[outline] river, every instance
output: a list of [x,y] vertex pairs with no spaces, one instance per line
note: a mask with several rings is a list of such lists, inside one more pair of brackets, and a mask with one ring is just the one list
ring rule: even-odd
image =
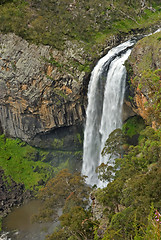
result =
[[[0,236],[0,240],[44,240],[46,235],[49,234],[53,233],[54,229],[59,225],[59,223],[57,219],[55,221],[46,223],[32,223],[32,216],[37,213],[38,213],[39,209],[41,206],[41,201],[39,200],[30,200],[30,201],[26,203],[22,206],[13,209],[11,213],[8,214],[6,218],[4,218],[2,225],[3,232]],[[61,209],[58,210],[58,214],[60,217],[61,213]]]

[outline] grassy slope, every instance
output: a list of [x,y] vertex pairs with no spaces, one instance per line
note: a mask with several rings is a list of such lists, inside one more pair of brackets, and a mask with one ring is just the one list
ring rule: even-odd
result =
[[76,160],[80,159],[82,155],[82,151],[73,152],[60,150],[57,144],[58,149],[50,150],[46,150],[33,147],[29,146],[27,143],[23,142],[19,139],[11,139],[7,138],[3,135],[0,135],[0,166],[4,171],[5,176],[7,176],[8,183],[10,183],[10,179],[13,179],[15,182],[24,184],[26,189],[33,189],[38,188],[42,185],[48,180],[60,171],[62,169],[69,168],[71,172],[75,168],[74,164],[77,164]]
[[44,156],[45,158],[45,153],[43,154],[38,152],[38,150],[17,139],[16,140],[5,138],[3,134],[0,137],[0,166],[4,171],[6,176],[8,176],[8,182],[11,178],[18,183],[22,183],[25,185],[26,189],[31,189],[36,185],[38,185],[39,181],[44,181],[48,180],[52,172],[52,168],[48,164],[41,161],[35,161],[38,155],[38,154],[42,154],[42,160]]
[[[104,0],[100,1],[92,0],[87,1],[83,0],[79,1],[63,0],[58,1],[48,0],[44,0],[40,1],[36,0],[13,0],[0,6],[0,31],[5,33],[10,32],[14,32],[18,35],[32,42],[37,43],[47,44],[62,50],[66,47],[66,41],[69,40],[79,42],[79,44],[90,56],[95,57],[101,50],[106,41],[110,36],[121,32],[126,33],[131,30],[145,28],[160,21],[161,19],[161,10],[159,6],[159,1],[153,1],[153,6],[154,12],[146,8],[142,9],[138,1],[130,1],[130,4],[123,0],[118,0],[114,1],[108,0],[109,1]],[[147,6],[151,6],[148,3]]]

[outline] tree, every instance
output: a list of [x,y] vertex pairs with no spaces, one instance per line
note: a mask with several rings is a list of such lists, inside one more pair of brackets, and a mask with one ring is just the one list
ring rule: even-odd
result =
[[96,171],[98,174],[98,178],[102,181],[106,181],[110,182],[114,179],[115,173],[117,170],[117,168],[114,163],[112,164],[110,163],[110,159],[113,158],[114,160],[114,162],[117,157],[122,157],[124,152],[126,148],[125,146],[126,144],[126,137],[123,133],[121,129],[115,129],[109,136],[109,137],[106,141],[105,146],[102,151],[102,156],[108,155],[109,157],[107,164],[102,163],[101,165],[97,167]]
[[[150,212],[150,207],[153,202],[155,208],[160,212],[161,200],[160,201],[161,191],[161,153],[160,149],[161,143],[161,131],[160,129],[156,131],[150,127],[148,127],[140,132],[139,141],[137,146],[130,146],[127,153],[121,158],[117,158],[115,161],[117,172],[115,169],[115,174],[112,181],[108,184],[106,188],[97,190],[96,195],[97,200],[102,203],[105,209],[104,213],[107,219],[107,229],[105,236],[113,236],[106,239],[128,239],[147,239],[145,234],[148,224],[148,216]],[[106,175],[106,171],[102,174]],[[108,177],[108,173],[105,177]]]
[[88,203],[88,196],[90,189],[85,183],[85,177],[83,177],[78,173],[71,174],[68,170],[69,169],[63,169],[53,178],[47,182],[46,186],[42,188],[39,192],[38,196],[42,201],[43,199],[43,206],[38,215],[33,218],[36,220],[43,220],[47,221],[51,219],[51,217],[53,214],[55,209],[62,207],[64,212],[68,212],[71,208],[75,206],[79,206],[84,208]]
[[121,129],[115,129],[109,136],[107,140],[106,141],[105,146],[102,151],[102,155],[105,156],[103,155],[109,154],[110,156],[110,158],[115,157],[115,158],[118,157],[122,157],[124,151],[123,149],[123,145],[126,144],[126,137],[123,133]]
[[85,177],[83,177],[78,173],[71,174],[66,168],[58,173],[56,177],[48,181],[48,182],[44,188],[42,188],[39,194],[39,198],[43,200],[44,204],[43,209],[41,209],[40,214],[35,219],[48,220],[53,214],[53,210],[59,207],[62,207],[63,213],[59,218],[60,224],[61,222],[61,227],[51,235],[46,237],[49,240],[60,240],[60,239],[64,240],[68,239],[73,240],[81,240],[92,239],[93,234],[93,230],[95,222],[92,219],[90,210],[87,209],[90,188],[85,184]]

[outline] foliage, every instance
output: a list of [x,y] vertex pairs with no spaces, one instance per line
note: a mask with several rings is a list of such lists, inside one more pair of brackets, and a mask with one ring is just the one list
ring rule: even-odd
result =
[[134,240],[149,240],[153,239],[156,240],[160,240],[161,236],[161,229],[160,214],[156,209],[155,211],[153,204],[152,204],[150,212],[148,218],[148,223],[144,234],[142,237],[137,231],[136,229],[136,234],[134,238]]
[[[158,7],[159,3],[158,1],[146,1],[146,5],[143,9],[140,1],[130,1],[130,3],[124,0],[118,0],[114,1],[110,0],[94,1],[91,0],[87,1],[84,0],[71,2],[70,0],[62,0],[58,1],[48,0],[15,0],[9,1],[1,0],[2,5],[0,5],[0,30],[4,33],[13,32],[29,41],[36,43],[40,43],[50,45],[62,50],[65,46],[66,39],[71,41],[75,40],[80,42],[86,52],[95,57],[97,49],[101,49],[103,45],[110,36],[119,32],[126,33],[132,29],[134,30],[140,28],[147,27],[152,24],[154,24],[160,20],[160,12]],[[150,10],[151,2],[153,5],[154,11]],[[86,66],[82,66],[83,70],[87,71]],[[55,61],[54,64],[58,64]]]
[[85,183],[85,178],[78,173],[71,174],[67,169],[64,169],[59,172],[56,177],[48,181],[44,188],[40,189],[39,194],[39,198],[43,200],[43,206],[38,215],[34,216],[34,220],[39,221],[44,221],[52,220],[53,215],[55,210],[63,206],[63,214],[59,218],[60,226],[52,235],[48,235],[46,239],[51,240],[61,239],[75,240],[80,239],[78,240],[92,239],[93,235],[93,230],[96,223],[92,218],[91,211],[87,208],[89,192],[91,190]]
[[143,119],[139,116],[135,116],[130,118],[123,124],[122,130],[124,134],[131,138],[135,135],[139,135],[140,133],[146,126]]
[[[82,151],[63,151],[51,149],[43,149],[32,147],[26,143],[21,141],[20,139],[15,139],[7,138],[3,135],[0,135],[0,166],[4,171],[5,176],[7,176],[7,180],[10,184],[10,178],[14,180],[17,183],[23,183],[26,189],[31,189],[40,188],[40,185],[44,185],[47,180],[52,177],[56,175],[61,169],[68,168],[73,172],[74,164],[78,164],[78,160],[82,157]],[[60,148],[62,145],[64,139],[63,139],[53,142],[55,148]],[[79,168],[79,166],[76,167]]]
[[84,182],[84,177],[81,177],[79,173],[76,173],[72,175],[67,169],[63,169],[65,170],[62,170],[57,174],[55,178],[53,178],[47,182],[46,186],[39,191],[38,197],[43,200],[43,207],[40,212],[40,213],[36,218],[36,219],[47,220],[51,217],[53,213],[52,210],[56,208],[64,206],[63,211],[64,213],[68,212],[72,208],[76,206],[79,206],[84,208],[87,204],[88,202],[88,197],[89,187],[86,186]]
[[105,146],[102,151],[102,155],[104,156],[108,154],[109,158],[108,162],[106,164],[102,163],[101,165],[97,167],[96,171],[98,174],[98,178],[102,181],[111,182],[114,178],[115,165],[111,164],[111,159],[112,159],[123,156],[122,155],[124,150],[123,151],[123,146],[125,146],[126,142],[126,137],[123,133],[121,129],[116,129],[111,133],[105,143]]
[[52,144],[52,147],[55,149],[61,149],[62,148],[64,143],[63,140],[64,139],[58,139],[54,138],[54,140]]
[[42,155],[42,152],[37,149],[32,147],[18,139],[11,139],[7,138],[3,135],[1,135],[0,138],[0,166],[4,171],[5,175],[8,176],[8,180],[9,182],[11,177],[15,182],[24,184],[26,189],[32,189],[37,185],[42,184],[48,180],[51,175],[53,171],[53,168],[48,164],[41,161],[39,160],[42,159],[43,161],[43,155],[47,153],[44,152]]
[[145,128],[145,124],[143,119],[139,116],[135,116],[127,120],[127,122],[123,125],[122,130],[120,129],[115,129],[109,136],[105,143],[105,147],[103,148],[102,153],[103,156],[108,155],[108,161],[106,164],[102,163],[101,165],[97,167],[96,171],[98,174],[98,178],[102,181],[111,182],[115,177],[114,178],[115,173],[117,170],[118,166],[114,164],[111,164],[111,159],[115,159],[119,157],[122,158],[123,154],[127,153],[129,146],[129,144],[136,145],[140,132]]
[[123,152],[122,146],[126,143],[126,138],[121,129],[117,129],[113,131],[109,136],[105,143],[105,147],[103,148],[102,153],[103,156],[107,154],[109,154],[111,159],[114,155],[116,159],[116,157],[121,157],[121,156]]
[[138,145],[129,147],[128,151],[122,158],[114,160],[117,167],[113,168],[114,173],[113,177],[113,181],[108,184],[106,188],[97,190],[96,196],[99,202],[103,204],[105,209],[104,213],[108,221],[107,230],[104,235],[105,239],[142,239],[146,239],[149,223],[148,217],[150,213],[150,207],[153,202],[154,207],[160,211],[161,202],[160,198],[161,194],[161,187],[160,183],[161,175],[161,153],[160,149],[161,143],[161,130],[154,131],[151,127],[147,127],[141,131]]
[[70,236],[74,236],[74,239],[80,239],[84,240],[85,239],[89,239],[88,237],[92,235],[92,230],[91,232],[90,228],[93,228],[93,222],[89,219],[90,217],[90,215],[88,211],[79,206],[75,206],[70,209],[70,211],[65,214],[63,214],[60,218],[61,223],[62,227],[64,227],[68,228],[68,232],[70,233]]

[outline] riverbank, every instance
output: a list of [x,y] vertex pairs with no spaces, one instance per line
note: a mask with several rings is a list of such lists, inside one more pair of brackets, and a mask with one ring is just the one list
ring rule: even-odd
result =
[[30,200],[21,206],[17,208],[13,208],[12,212],[7,215],[8,216],[4,218],[3,223],[3,231],[0,236],[0,240],[29,240],[44,240],[46,235],[52,233],[55,228],[59,225],[58,216],[62,215],[61,214],[61,209],[58,209],[58,211],[56,215],[54,215],[53,221],[49,222],[43,222],[36,223],[32,221],[33,215],[38,213],[39,209],[41,208],[42,202],[39,200]]
[[33,195],[32,191],[26,190],[25,191],[24,184],[19,184],[14,181],[15,180],[10,179],[10,183],[8,183],[7,178],[4,174],[4,172],[1,168],[0,170],[0,218],[1,218],[7,215],[7,213],[11,211],[11,209],[15,206],[20,206],[25,200],[29,199],[34,196]]

